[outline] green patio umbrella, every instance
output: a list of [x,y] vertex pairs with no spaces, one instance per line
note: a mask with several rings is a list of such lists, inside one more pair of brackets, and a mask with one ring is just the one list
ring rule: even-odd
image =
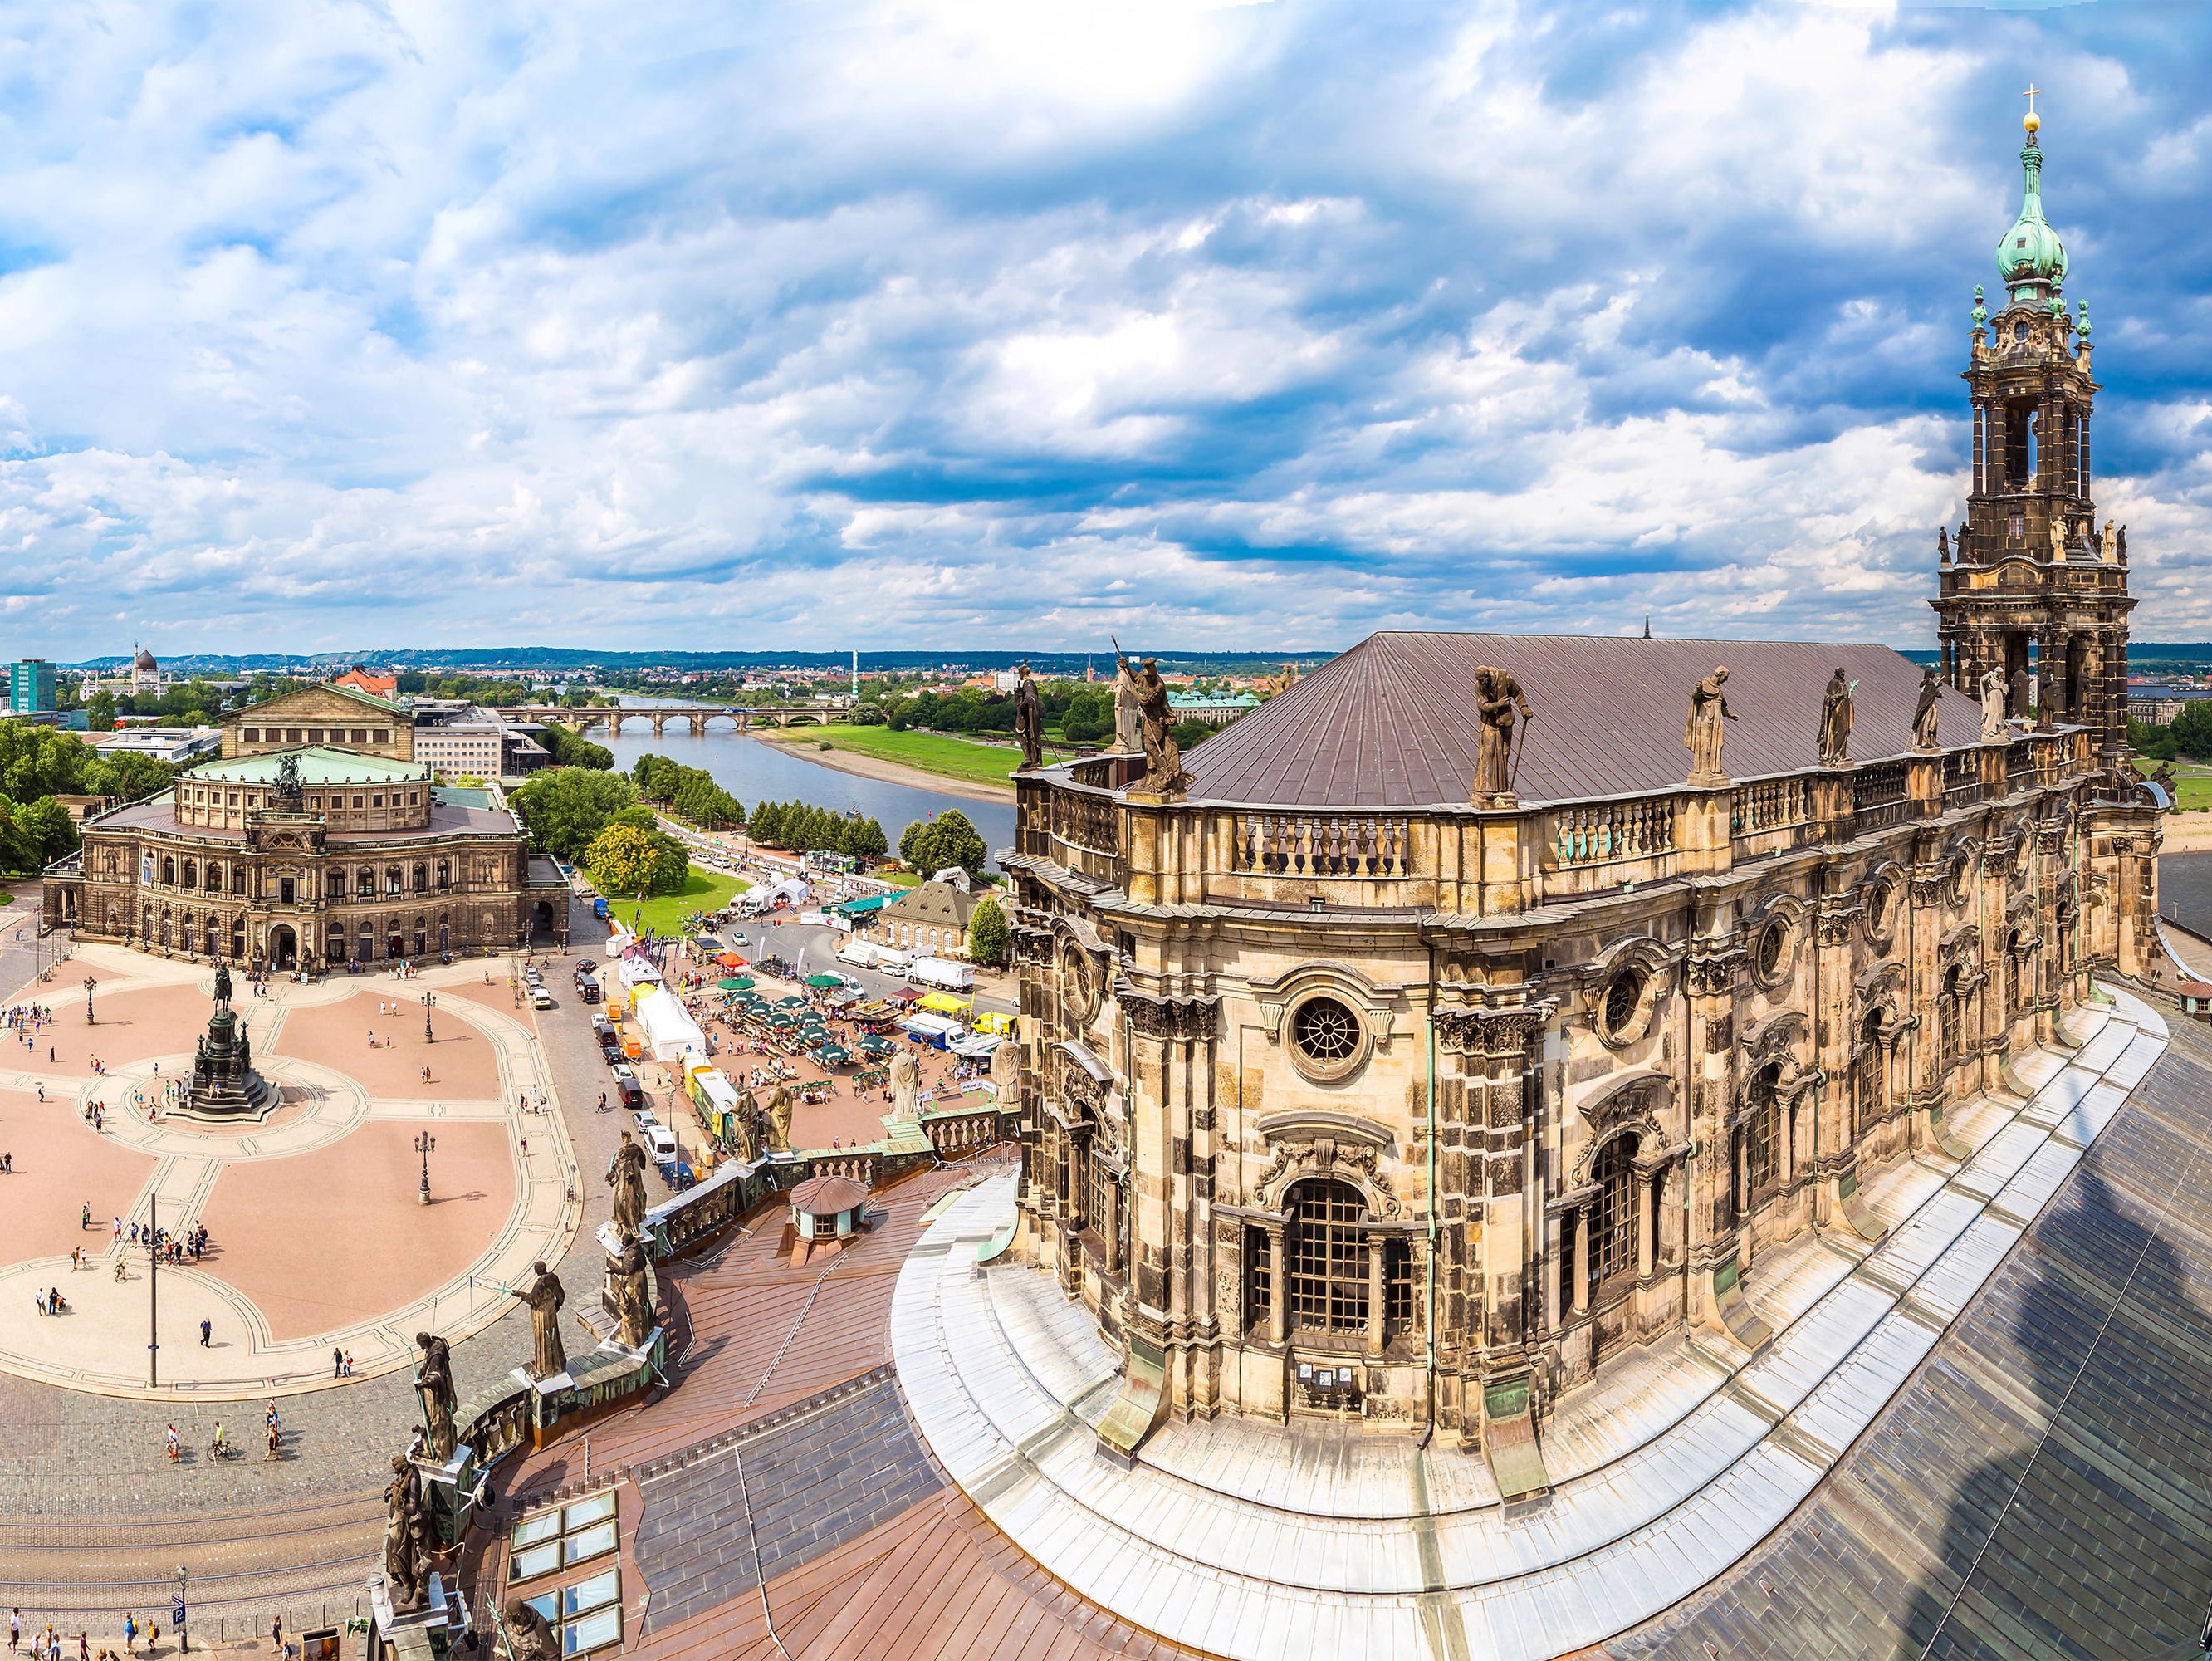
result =
[[723,978],[717,983],[718,989],[734,992],[750,990],[753,984],[750,978],[739,976],[731,976]]
[[817,1059],[823,1066],[833,1068],[848,1065],[852,1058],[847,1050],[835,1043],[823,1047],[817,1053]]
[[808,1000],[801,995],[790,995],[776,1001],[775,1007],[780,1009],[795,1010],[808,1007]]
[[809,987],[819,989],[827,989],[842,987],[843,982],[838,975],[823,973],[807,977],[803,983]]
[[892,1054],[897,1047],[892,1042],[876,1034],[867,1034],[859,1040],[858,1048],[861,1054],[872,1056]]
[[779,1029],[785,1029],[797,1025],[799,1018],[793,1012],[777,1010],[770,1013],[769,1018],[772,1025]]

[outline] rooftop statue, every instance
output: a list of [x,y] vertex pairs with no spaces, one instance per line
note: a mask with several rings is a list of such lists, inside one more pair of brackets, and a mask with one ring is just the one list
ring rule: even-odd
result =
[[605,1178],[613,1190],[612,1220],[617,1229],[632,1234],[641,1229],[646,1204],[644,1174],[647,1160],[643,1149],[635,1141],[629,1130],[623,1130]]
[[1819,760],[1822,767],[1840,768],[1850,765],[1847,745],[1854,721],[1854,683],[1848,681],[1844,667],[1837,666],[1825,691],[1819,733]]
[[533,1342],[532,1378],[540,1381],[560,1375],[566,1371],[565,1347],[559,1329],[559,1314],[565,1300],[565,1289],[558,1277],[550,1273],[546,1263],[541,1261],[533,1263],[533,1279],[516,1294],[530,1308]]
[[1941,691],[1936,669],[1931,666],[1923,667],[1912,725],[1915,746],[1923,751],[1938,749],[1938,725]]
[[1134,693],[1141,726],[1143,750],[1148,765],[1138,788],[1165,795],[1182,791],[1189,781],[1181,764],[1180,750],[1171,733],[1172,720],[1168,690],[1157,668],[1157,658],[1144,658],[1140,668],[1132,671],[1128,658],[1116,651],[1121,672],[1129,677]]
[[451,1368],[450,1348],[447,1340],[433,1333],[417,1333],[415,1342],[422,1353],[415,1379],[424,1415],[426,1436],[431,1457],[441,1463],[452,1458],[458,1440],[454,1419],[457,1399]]
[[1984,673],[1978,684],[1982,710],[1981,740],[1985,743],[2002,740],[2005,735],[2007,688],[2005,677],[2002,670],[1993,666]]
[[1716,786],[1728,782],[1723,765],[1724,721],[1736,718],[1729,709],[1722,689],[1730,672],[1723,665],[1697,682],[1691,695],[1684,744],[1692,754],[1688,783],[1697,786]]
[[303,788],[297,753],[288,752],[280,758],[274,794],[276,806],[297,812],[303,805]]
[[1510,802],[1514,787],[1513,745],[1516,715],[1525,721],[1534,715],[1516,679],[1508,671],[1484,665],[1475,671],[1480,723],[1476,770],[1472,794],[1475,801],[1503,806]]
[[1042,715],[1041,699],[1030,665],[1025,661],[1019,666],[1014,697],[1015,733],[1024,757],[1017,771],[1032,771],[1042,764]]

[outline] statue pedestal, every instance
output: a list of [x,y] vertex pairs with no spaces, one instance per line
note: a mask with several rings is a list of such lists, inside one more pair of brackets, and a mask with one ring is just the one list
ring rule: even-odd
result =
[[515,1368],[514,1377],[529,1390],[532,1427],[540,1442],[563,1415],[572,1410],[575,1403],[575,1380],[568,1370],[543,1379],[531,1379],[526,1368]]
[[280,1104],[277,1094],[252,1067],[250,1046],[227,1001],[218,1001],[204,1037],[199,1042],[185,1103],[175,1110],[184,1117],[212,1122],[258,1121]]
[[394,1661],[440,1661],[456,1652],[459,1639],[467,1622],[458,1586],[449,1591],[441,1573],[434,1570],[428,1577],[427,1598],[422,1609],[401,1612],[393,1610],[387,1585],[380,1574],[368,1579],[369,1630],[362,1653],[392,1658]]
[[466,1445],[457,1445],[453,1457],[442,1464],[422,1457],[414,1461],[420,1480],[426,1513],[442,1547],[452,1547],[465,1535],[474,1513],[473,1493],[477,1477],[477,1465],[472,1449]]

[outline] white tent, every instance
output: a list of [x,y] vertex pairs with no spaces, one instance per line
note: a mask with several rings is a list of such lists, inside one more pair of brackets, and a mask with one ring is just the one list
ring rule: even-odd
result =
[[675,1062],[688,1049],[704,1055],[707,1048],[704,1034],[678,998],[665,992],[648,998],[638,1006],[637,1019],[653,1058],[665,1062]]

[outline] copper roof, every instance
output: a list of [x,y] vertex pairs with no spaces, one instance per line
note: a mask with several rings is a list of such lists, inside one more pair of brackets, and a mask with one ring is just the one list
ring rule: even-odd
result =
[[835,1175],[822,1175],[801,1183],[790,1190],[789,1201],[796,1209],[814,1216],[830,1216],[859,1208],[865,1202],[870,1191],[866,1184],[853,1178]]
[[[1827,678],[1838,665],[1856,684],[1850,754],[1859,764],[1908,753],[1922,667],[1890,648],[1875,645],[1382,631],[1372,636],[1186,754],[1191,799],[1292,806],[1408,807],[1466,804],[1473,782],[1478,739],[1476,667],[1495,665],[1516,677],[1534,717],[1516,727],[1518,796],[1526,803],[1618,794],[1681,785],[1690,767],[1683,740],[1690,692],[1717,665],[1729,668],[1724,764],[1731,777],[1754,777],[1816,766],[1819,717]],[[1977,700],[1946,687],[1938,722],[1945,749],[1978,742],[1980,718]]]

